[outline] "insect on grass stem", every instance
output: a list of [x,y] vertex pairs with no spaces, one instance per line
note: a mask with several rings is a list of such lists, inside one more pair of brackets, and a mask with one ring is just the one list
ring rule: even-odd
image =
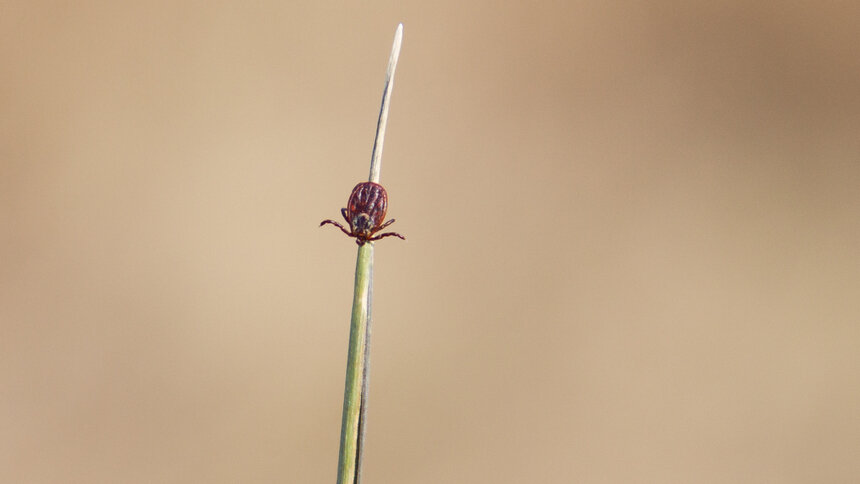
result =
[[[360,484],[365,431],[369,374],[369,354],[371,330],[371,321],[373,258],[374,244],[370,242],[359,245],[356,264],[354,292],[351,321],[339,456],[337,484]],[[386,73],[385,84],[375,139],[372,152],[369,181],[378,183],[380,178],[381,158],[388,117],[390,100],[394,82],[394,77],[402,41],[403,25],[399,24],[396,31]]]

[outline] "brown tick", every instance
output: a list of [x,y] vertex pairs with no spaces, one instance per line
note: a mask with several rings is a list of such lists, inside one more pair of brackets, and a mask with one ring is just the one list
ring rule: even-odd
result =
[[393,223],[394,218],[383,223],[387,209],[387,193],[382,185],[372,182],[361,182],[354,187],[347,203],[347,208],[343,208],[341,212],[349,226],[350,230],[345,229],[340,223],[328,219],[321,222],[320,226],[331,224],[341,229],[346,235],[356,238],[357,245],[361,246],[368,242],[378,240],[385,237],[392,236],[405,240],[405,237],[397,233],[390,232],[376,235],[379,231]]

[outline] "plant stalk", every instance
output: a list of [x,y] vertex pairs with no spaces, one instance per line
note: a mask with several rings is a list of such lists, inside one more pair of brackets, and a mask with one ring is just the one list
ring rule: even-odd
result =
[[[361,479],[361,471],[366,423],[367,399],[369,379],[369,355],[372,317],[371,313],[373,286],[372,282],[374,243],[368,242],[358,247],[348,354],[338,469],[338,484],[359,484]],[[387,69],[384,89],[372,154],[369,180],[378,184],[380,177],[381,157],[387,123],[390,99],[393,88],[395,71],[401,47],[403,25],[398,24]]]
[[373,244],[369,243],[359,246],[356,264],[354,294],[350,332],[340,448],[338,471],[338,484],[350,484],[359,482],[361,447],[362,440],[363,414],[365,410],[367,372],[369,347],[368,342],[371,308]]

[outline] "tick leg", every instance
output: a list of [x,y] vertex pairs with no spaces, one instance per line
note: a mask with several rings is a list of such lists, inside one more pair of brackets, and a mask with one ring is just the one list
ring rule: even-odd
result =
[[386,237],[393,236],[397,237],[403,240],[407,239],[403,236],[397,233],[385,233],[366,239],[369,241],[375,241]]
[[321,227],[326,224],[330,224],[334,225],[344,232],[347,236],[352,236],[352,234],[343,227],[340,223],[328,219],[321,222],[320,227]]
[[375,233],[376,232],[381,230],[395,222],[395,219],[391,219],[376,227],[373,232]]

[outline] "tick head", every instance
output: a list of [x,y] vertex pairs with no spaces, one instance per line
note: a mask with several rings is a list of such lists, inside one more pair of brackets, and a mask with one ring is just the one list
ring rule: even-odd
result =
[[366,237],[370,237],[374,226],[373,221],[367,213],[357,213],[352,219],[351,226],[352,224],[352,232],[357,235],[362,235]]

